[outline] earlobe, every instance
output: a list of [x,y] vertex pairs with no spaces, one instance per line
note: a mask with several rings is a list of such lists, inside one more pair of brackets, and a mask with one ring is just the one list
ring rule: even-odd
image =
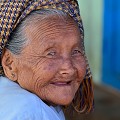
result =
[[16,60],[13,55],[10,51],[6,49],[3,54],[2,57],[2,65],[5,75],[10,79],[14,81],[18,80],[17,79],[16,68],[15,62],[16,64]]

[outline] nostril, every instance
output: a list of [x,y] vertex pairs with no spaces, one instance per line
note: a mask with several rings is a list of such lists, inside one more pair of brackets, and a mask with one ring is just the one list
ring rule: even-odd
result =
[[72,59],[67,58],[65,59],[63,59],[60,69],[59,73],[60,71],[60,74],[65,75],[71,75],[71,76],[75,74],[76,70],[76,69],[73,64],[71,60]]
[[76,73],[76,69],[72,68],[68,68],[70,69],[61,69],[59,72],[60,74],[65,76],[66,75],[72,76],[73,75]]

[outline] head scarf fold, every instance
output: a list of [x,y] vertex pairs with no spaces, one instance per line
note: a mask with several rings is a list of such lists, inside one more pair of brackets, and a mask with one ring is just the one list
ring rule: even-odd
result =
[[[9,37],[12,32],[21,21],[23,19],[28,15],[31,11],[39,9],[56,9],[61,10],[69,14],[78,24],[80,30],[81,36],[82,41],[84,42],[84,31],[82,21],[80,15],[79,7],[77,1],[78,0],[0,0],[0,75],[3,75],[4,73],[2,68],[1,61],[2,52],[7,42]],[[92,102],[90,102],[91,106],[89,105],[88,107],[87,105],[88,112],[89,111],[90,111],[93,105],[93,96],[92,91],[93,93],[92,87],[92,83],[91,85],[92,78],[90,70],[88,63],[87,66],[86,75],[83,83],[84,85],[84,87],[81,87],[81,91],[83,92],[83,91],[87,94],[89,93],[90,94],[92,99],[90,101]],[[83,107],[81,108],[85,108],[86,106],[84,106],[85,101],[85,100],[83,100],[84,102],[81,106]],[[86,95],[83,95],[86,100],[86,102],[88,98],[89,99]],[[84,88],[86,88],[89,87],[89,90]],[[74,108],[77,109],[77,107]],[[86,60],[87,62],[87,57]]]

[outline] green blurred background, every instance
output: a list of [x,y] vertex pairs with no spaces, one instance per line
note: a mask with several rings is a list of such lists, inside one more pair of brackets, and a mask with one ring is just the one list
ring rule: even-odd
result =
[[103,1],[101,0],[78,0],[80,8],[80,10],[83,21],[85,33],[85,44],[86,52],[89,62],[93,76],[94,80],[94,82],[99,83],[101,83],[101,73],[102,57],[101,59],[102,55],[102,29],[103,21],[102,17],[103,13]]

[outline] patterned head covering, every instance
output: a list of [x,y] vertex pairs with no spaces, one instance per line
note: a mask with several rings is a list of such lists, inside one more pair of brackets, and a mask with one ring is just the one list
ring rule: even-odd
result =
[[[79,8],[77,0],[0,0],[0,59],[2,55],[2,52],[7,42],[9,37],[12,32],[21,21],[24,18],[31,12],[34,10],[43,9],[55,9],[63,11],[66,13],[68,13],[78,24],[80,30],[82,42],[84,38],[84,31],[82,21],[80,15]],[[83,81],[72,103],[73,106],[76,111],[80,112],[87,111],[85,112],[90,112],[93,108],[93,91],[92,82],[92,78],[89,66],[87,63],[87,67],[85,79]],[[1,58],[0,60],[0,75],[2,75],[4,74],[1,63]],[[87,62],[87,57],[86,60]]]

